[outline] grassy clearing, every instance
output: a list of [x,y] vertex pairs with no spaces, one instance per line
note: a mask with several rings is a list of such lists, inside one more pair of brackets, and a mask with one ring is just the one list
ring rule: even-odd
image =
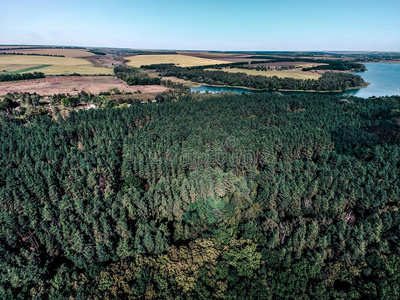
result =
[[[231,69],[227,68],[223,68],[222,71],[223,71],[231,73],[245,73],[249,75],[259,75],[263,76],[270,77],[276,76],[282,78],[308,79],[317,79],[322,76],[321,75],[316,73],[310,72],[304,72],[300,69],[296,69],[279,71],[262,71],[243,69],[235,68]],[[214,69],[208,69],[206,70],[217,71]]]
[[188,67],[197,66],[219,64],[223,64],[227,61],[222,61],[197,57],[179,54],[172,55],[140,55],[128,57],[124,58],[131,61],[127,63],[129,66],[138,67],[145,65],[155,64],[172,63],[178,66],[183,67]]
[[[0,55],[0,66],[13,66],[15,70],[4,69],[8,71],[17,71],[20,73],[30,72],[23,69],[47,65],[47,67],[43,67],[40,71],[47,75],[66,75],[74,73],[78,73],[84,75],[109,74],[113,74],[113,69],[94,67],[91,62],[90,62],[85,59],[65,57],[32,56],[28,55]],[[14,67],[20,65],[20,68]]]

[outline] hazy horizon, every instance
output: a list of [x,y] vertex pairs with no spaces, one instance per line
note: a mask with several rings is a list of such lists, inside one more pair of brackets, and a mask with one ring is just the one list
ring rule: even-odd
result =
[[372,53],[376,52],[389,53],[396,53],[400,52],[400,50],[328,50],[324,49],[308,50],[249,50],[223,50],[215,49],[217,50],[207,49],[177,49],[155,48],[144,48],[122,47],[118,47],[96,46],[86,45],[46,44],[0,44],[1,47],[12,46],[18,46],[27,47],[25,46],[34,47],[56,47],[75,48],[79,48],[114,49],[138,50],[147,51],[171,51],[194,52],[236,52],[240,53],[245,52],[304,52],[314,52],[337,53]]
[[203,1],[199,3],[189,3],[181,0],[166,2],[158,0],[144,3],[137,1],[77,1],[59,2],[44,0],[34,2],[25,0],[19,1],[0,0],[3,14],[0,23],[5,29],[0,34],[0,44],[9,45],[51,45],[140,49],[166,49],[227,51],[400,51],[400,20],[397,15],[400,10],[400,2],[391,0],[378,5],[372,1],[339,1],[327,3],[313,0],[301,3],[291,0],[280,3],[267,3],[263,1],[253,1],[249,4],[242,1]]

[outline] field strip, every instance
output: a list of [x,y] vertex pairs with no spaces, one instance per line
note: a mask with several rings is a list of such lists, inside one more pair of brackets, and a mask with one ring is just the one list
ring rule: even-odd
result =
[[111,68],[95,67],[90,61],[81,58],[63,57],[57,57],[33,55],[0,55],[0,65],[6,66],[7,65],[11,65],[16,66],[21,65],[21,68],[15,68],[11,71],[18,71],[18,73],[29,72],[33,70],[25,70],[21,71],[22,68],[28,69],[28,66],[46,66],[41,68],[41,71],[46,75],[67,75],[75,73],[83,75],[95,75],[102,74],[113,75],[113,69]]
[[198,66],[211,65],[226,64],[226,61],[212,59],[202,58],[191,56],[179,54],[175,54],[169,55],[140,55],[125,57],[126,60],[129,60],[128,65],[134,67],[140,68],[142,65],[159,64],[174,64],[181,67],[187,67]]
[[29,72],[31,71],[40,69],[45,68],[50,66],[52,65],[38,65],[40,66],[35,66],[19,70],[17,70],[5,73],[6,74],[17,74],[25,72]]

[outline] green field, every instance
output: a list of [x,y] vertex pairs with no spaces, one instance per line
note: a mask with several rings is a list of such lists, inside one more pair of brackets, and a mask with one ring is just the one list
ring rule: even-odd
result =
[[29,72],[44,68],[52,66],[50,65],[38,65],[40,66],[36,66],[23,69],[15,71],[13,71],[5,73],[6,74],[16,74]]
[[113,74],[113,69],[109,68],[94,67],[90,61],[81,58],[63,57],[56,57],[32,55],[0,55],[0,70],[6,70],[6,73],[20,73],[29,72],[33,70],[40,69],[46,75],[66,75],[74,73],[78,73],[84,75]]

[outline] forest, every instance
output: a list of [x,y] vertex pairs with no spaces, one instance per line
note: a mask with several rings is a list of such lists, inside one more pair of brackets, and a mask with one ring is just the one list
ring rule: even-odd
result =
[[356,62],[346,61],[342,61],[338,60],[340,61],[331,61],[327,64],[321,65],[305,68],[303,68],[303,71],[318,70],[331,70],[346,71],[350,71],[363,72],[367,70],[365,65]]
[[[0,299],[398,299],[400,274],[400,97],[362,98],[314,94],[306,96],[285,96],[263,93],[248,95],[203,95],[182,93],[158,103],[143,104],[135,102],[129,107],[71,111],[68,116],[40,114],[21,125],[11,104],[0,114]],[[29,103],[41,96],[26,96]]]
[[148,74],[141,72],[134,68],[126,66],[121,65],[114,68],[114,73],[116,77],[126,82],[129,86],[138,85],[159,85],[161,82],[160,77],[150,78]]
[[343,91],[352,88],[362,87],[366,85],[361,76],[347,73],[341,73],[327,72],[317,80],[313,79],[309,79],[281,78],[276,76],[268,77],[259,75],[255,76],[242,73],[231,73],[218,70],[211,71],[198,68],[185,68],[174,66],[170,64],[157,64],[147,66],[148,69],[154,69],[163,77],[168,77],[173,76],[182,79],[200,83],[215,85],[240,86],[257,89],[268,90],[272,91],[277,90],[295,90],[318,91]]

